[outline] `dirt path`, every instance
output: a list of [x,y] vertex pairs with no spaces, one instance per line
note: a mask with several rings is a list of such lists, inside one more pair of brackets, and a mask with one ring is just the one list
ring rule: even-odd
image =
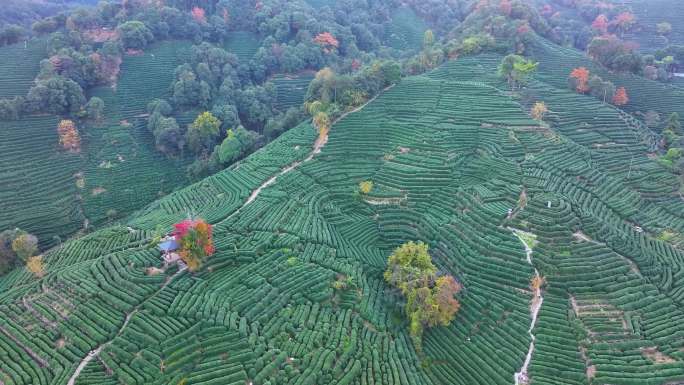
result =
[[[533,299],[530,303],[531,323],[528,332],[531,338],[531,340],[527,354],[524,363],[519,372],[514,374],[514,381],[515,385],[529,384],[528,368],[534,352],[536,336],[532,332],[537,321],[539,312],[543,302],[543,298],[540,286],[539,288],[534,289]],[[511,229],[524,246],[526,251],[527,262],[534,268],[535,273],[535,277],[540,278],[540,275],[538,271],[534,266],[532,259],[533,250],[525,241],[521,235],[524,234],[518,230]]]
[[[316,154],[320,153],[322,149],[328,141],[328,135],[317,138],[309,155],[302,161],[296,161],[282,169],[277,173],[268,179],[253,191],[243,205],[241,206],[230,215],[222,220],[213,225],[216,225],[228,220],[236,215],[240,212],[247,206],[256,200],[263,189],[275,183],[278,177],[288,173],[300,166],[300,165],[313,159]],[[344,113],[332,122],[331,126],[337,123],[349,115],[359,111],[375,100],[381,95],[393,87],[395,85],[391,85],[381,91],[375,96],[362,105],[350,111]]]
[[4,328],[0,325],[0,331],[4,334],[11,340],[20,347],[35,361],[42,367],[49,367],[48,362],[42,358],[34,352],[29,347],[25,345],[17,338]]
[[102,350],[114,342],[113,341],[123,333],[132,318],[139,310],[141,306],[161,292],[166,287],[178,276],[186,270],[184,269],[178,271],[173,275],[167,279],[165,283],[156,291],[136,306],[128,313],[126,315],[124,323],[119,329],[117,333],[113,338],[97,347],[96,349],[90,351],[80,362],[75,371],[67,383],[67,385],[74,385],[76,380],[89,362],[98,357]]

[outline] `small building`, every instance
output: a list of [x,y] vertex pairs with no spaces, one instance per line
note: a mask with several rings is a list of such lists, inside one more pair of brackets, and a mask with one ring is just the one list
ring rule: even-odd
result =
[[178,250],[179,246],[178,242],[173,238],[168,238],[159,243],[158,247],[163,253],[167,254],[174,251]]

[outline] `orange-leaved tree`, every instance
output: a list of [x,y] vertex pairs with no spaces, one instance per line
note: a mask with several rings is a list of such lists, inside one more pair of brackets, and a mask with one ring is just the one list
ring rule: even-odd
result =
[[328,53],[332,52],[339,47],[339,43],[337,39],[329,32],[324,32],[317,35],[313,40],[317,44],[323,48],[324,52]]
[[71,120],[65,120],[60,121],[58,125],[59,142],[65,150],[76,153],[80,152],[80,136],[76,127],[75,123]]
[[204,261],[215,252],[212,235],[212,226],[203,220],[199,219],[193,220],[188,219],[174,225],[173,235],[179,244],[179,255],[191,271],[195,271],[199,269]]
[[584,67],[580,67],[572,70],[570,74],[570,78],[574,80],[574,87],[577,92],[584,93],[588,92],[589,90],[588,82],[590,73],[589,70]]
[[613,104],[617,106],[621,106],[626,104],[629,102],[629,98],[626,91],[625,87],[619,87],[616,91],[613,97]]
[[26,262],[26,266],[27,270],[33,274],[38,278],[42,278],[45,274],[45,269],[42,256],[33,256],[28,258]]

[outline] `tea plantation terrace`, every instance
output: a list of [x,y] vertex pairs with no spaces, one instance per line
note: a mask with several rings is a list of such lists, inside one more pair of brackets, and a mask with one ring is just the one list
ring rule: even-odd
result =
[[[512,384],[514,374],[522,369],[530,344],[532,280],[536,268],[546,280],[540,312],[532,333],[537,337],[527,374],[533,384],[657,384],[684,379],[682,306],[683,252],[654,237],[662,227],[680,229],[683,223],[680,213],[667,207],[674,186],[646,155],[639,124],[628,124],[620,112],[588,96],[578,96],[540,80],[530,84],[550,106],[549,126],[536,123],[490,69],[500,59],[493,55],[453,61],[426,75],[408,78],[359,111],[333,125],[327,144],[310,160],[281,175],[246,206],[251,193],[284,168],[308,157],[318,132],[305,122],[241,162],[217,174],[156,201],[130,218],[126,227],[110,227],[67,242],[45,255],[49,273],[38,281],[19,269],[0,279],[0,343],[0,380],[5,384],[65,384],[91,349],[104,345],[98,359],[88,361],[74,384],[293,384]],[[382,277],[388,254],[408,239],[428,242],[435,264],[463,284],[460,312],[450,326],[432,328],[424,335],[422,356],[414,350],[403,315]],[[171,269],[162,274],[145,275],[147,268],[160,266],[159,252],[151,242],[159,225],[167,229],[190,212],[213,224],[216,251],[199,274]],[[532,264],[528,263],[524,246],[509,227],[537,236]],[[337,291],[331,284],[340,276],[354,277],[355,288]],[[373,181],[374,187],[367,195],[357,192],[360,181]]]

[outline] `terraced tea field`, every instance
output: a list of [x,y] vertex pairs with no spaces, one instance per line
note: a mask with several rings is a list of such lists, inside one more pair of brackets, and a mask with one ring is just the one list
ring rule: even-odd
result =
[[[684,379],[683,269],[684,253],[657,238],[662,227],[683,232],[681,203],[677,204],[674,177],[648,158],[643,130],[620,111],[595,100],[546,83],[542,74],[529,87],[549,104],[548,126],[533,121],[492,71],[501,57],[486,55],[452,62],[425,76],[407,78],[361,110],[336,123],[320,153],[310,153],[316,134],[308,123],[301,124],[235,166],[156,201],[132,217],[125,227],[107,228],[68,243],[46,255],[48,274],[38,281],[19,269],[0,279],[0,358],[0,380],[5,384],[231,384],[510,384],[521,370],[535,384],[660,384]],[[460,311],[451,326],[431,328],[424,336],[422,356],[415,352],[395,298],[381,277],[391,249],[410,239],[428,242],[437,268],[455,276],[464,286]],[[213,223],[217,251],[200,274],[170,271],[145,274],[147,268],[160,265],[160,258],[150,241],[157,225],[167,229],[190,212]],[[546,280],[538,319],[532,319],[530,281],[537,269]],[[528,260],[524,246],[511,229],[525,230],[538,238]],[[353,277],[354,288],[337,290],[331,285],[339,277]],[[375,186],[368,195],[357,194],[359,181],[372,180]],[[523,365],[532,340],[528,331],[536,337],[529,366]]]
[[654,111],[666,117],[673,112],[677,112],[684,117],[684,88],[679,86],[646,79],[642,77],[630,74],[622,74],[609,72],[596,65],[579,51],[554,45],[542,39],[538,39],[532,50],[533,57],[540,62],[541,69],[538,78],[556,87],[563,89],[567,88],[567,79],[571,71],[575,68],[582,66],[614,83],[616,87],[625,87],[629,95],[630,102],[622,108],[634,114],[643,113]]
[[307,73],[309,74],[289,75],[277,75],[269,80],[276,85],[276,108],[281,111],[285,111],[291,107],[300,107],[304,102],[304,100],[309,84],[314,77],[314,73]]
[[126,57],[121,68],[121,76],[115,91],[108,87],[97,88],[92,94],[103,99],[106,107],[105,116],[107,121],[87,127],[88,156],[83,167],[85,186],[82,193],[84,212],[91,224],[98,225],[112,218],[121,218],[179,187],[188,184],[184,169],[190,161],[169,159],[155,150],[153,137],[146,129],[146,108],[148,103],[156,98],[168,97],[174,69],[188,59],[191,43],[183,41],[171,41],[157,44],[142,55]]
[[185,168],[188,162],[183,160],[168,160],[154,149],[153,139],[145,127],[146,104],[154,98],[167,96],[175,67],[186,60],[191,44],[187,42],[165,42],[155,46],[140,56],[129,56],[124,59],[116,92],[109,87],[96,88],[89,96],[100,96],[105,102],[105,121],[80,128],[82,143],[81,155],[68,154],[59,149],[57,130],[58,118],[53,116],[28,117],[16,122],[0,122],[0,145],[2,149],[0,175],[3,181],[0,191],[0,206],[4,212],[0,225],[4,229],[18,227],[38,235],[44,247],[55,245],[85,226],[100,225],[111,219],[120,219],[179,187],[186,185]]
[[391,18],[388,35],[385,43],[390,47],[400,50],[418,50],[422,47],[424,31],[428,29],[424,21],[417,16],[410,8],[402,7],[395,11]]
[[26,43],[23,42],[8,46],[0,47],[0,98],[12,98],[16,96],[26,96],[40,70],[40,61],[47,57],[46,48],[46,41],[43,39],[32,39]]
[[260,46],[261,40],[256,34],[245,31],[235,31],[230,33],[223,47],[227,51],[237,56],[241,63],[248,63],[256,53]]
[[[624,0],[620,3],[630,6],[637,19],[639,31],[626,35],[626,38],[638,42],[641,50],[645,52],[652,52],[669,44],[676,44],[680,45],[684,43],[684,27],[679,18],[684,12],[684,4],[681,2],[670,2],[663,0]],[[657,35],[657,24],[662,22],[669,22],[672,27],[672,32],[665,37]]]
[[27,117],[21,121],[0,122],[0,181],[0,209],[3,213],[0,219],[0,228],[7,229],[19,227],[35,234],[46,244],[53,244],[60,241],[53,236],[65,237],[81,228],[84,217],[78,210],[76,175],[80,171],[81,159],[79,155],[66,153],[58,150],[57,117]]

